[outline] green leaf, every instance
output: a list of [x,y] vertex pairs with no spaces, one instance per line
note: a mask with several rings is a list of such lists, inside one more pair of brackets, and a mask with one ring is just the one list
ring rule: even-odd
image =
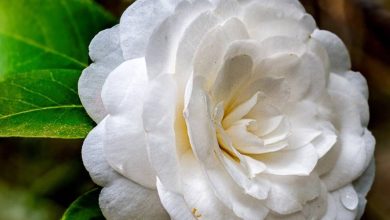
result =
[[19,0],[17,1],[0,1],[0,137],[38,137],[61,138],[83,138],[94,125],[93,121],[88,117],[79,100],[77,92],[77,81],[82,69],[88,66],[88,45],[95,34],[101,30],[114,24],[115,19],[101,8],[90,0]]
[[61,220],[96,220],[105,219],[101,212],[98,202],[99,195],[100,191],[101,190],[97,188],[92,190],[81,196],[75,201],[71,204],[64,214]]

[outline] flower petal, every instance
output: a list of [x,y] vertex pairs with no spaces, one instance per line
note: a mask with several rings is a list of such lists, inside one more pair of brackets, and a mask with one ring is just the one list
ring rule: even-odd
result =
[[119,26],[114,26],[113,28],[102,31],[96,35],[89,46],[90,56],[93,62],[90,66],[83,70],[78,83],[78,91],[81,102],[89,115],[95,122],[99,123],[107,114],[106,110],[102,103],[101,94],[102,88],[105,81],[110,72],[123,62],[124,60],[119,43]]
[[[343,77],[342,75],[331,74],[328,89],[331,96],[334,100],[335,108],[342,109],[340,112],[341,117],[338,121],[344,122],[341,129],[353,129],[357,132],[361,132],[362,127],[366,127],[368,123],[369,119],[369,110],[367,100],[367,93],[366,89],[364,85],[366,83],[365,81],[355,82],[360,78],[358,73],[350,72],[346,72]],[[338,102],[342,100],[342,103]]]
[[319,196],[313,200],[309,201],[305,204],[303,209],[302,211],[305,217],[305,219],[314,219],[318,218],[325,219],[323,218],[322,218],[325,214],[327,210],[328,206],[328,193],[325,185],[321,183],[321,191]]
[[[229,108],[233,108],[249,99],[250,97],[259,92],[261,93],[261,102],[264,103],[270,104],[280,109],[284,107],[288,101],[290,94],[290,89],[288,88],[288,84],[284,78],[280,77],[276,77],[274,76],[281,73],[275,69],[282,69],[281,67],[286,65],[287,60],[278,60],[281,62],[275,62],[276,65],[271,69],[275,71],[275,73],[268,74],[273,76],[260,77],[258,76],[264,74],[264,72],[260,73],[256,72],[253,73],[253,79],[248,80],[248,84],[242,87],[234,102]],[[291,58],[291,55],[286,58]],[[255,118],[258,119],[258,117]]]
[[252,120],[248,119],[244,119],[236,122],[230,127],[226,130],[227,135],[228,134],[231,139],[234,146],[239,152],[244,153],[258,153],[258,151],[262,152],[261,148],[265,148],[263,140],[262,140],[254,134],[249,131],[248,132],[248,127],[252,124],[256,124],[256,122]]
[[[145,56],[148,70],[149,77],[152,78],[156,77],[159,73],[175,73],[175,67],[176,53],[181,39],[186,28],[197,17],[203,12],[214,7],[206,0],[193,1],[195,2],[184,1],[180,2],[173,13],[166,19],[154,30],[147,47]],[[143,16],[139,17],[143,19]]]
[[151,220],[155,219],[168,220],[169,216],[161,205],[157,191],[148,189],[145,188],[124,178],[119,178],[109,185],[103,188],[99,197],[99,204],[104,216],[108,219],[122,220],[135,219],[140,219]]
[[341,73],[347,71],[351,69],[351,61],[346,47],[339,37],[338,37],[334,34],[328,31],[324,30],[315,30],[312,35],[312,37],[320,42],[327,51],[328,53],[330,64],[330,71],[336,73]]
[[323,123],[323,125],[321,128],[321,134],[317,137],[311,142],[315,148],[318,154],[319,158],[321,158],[333,147],[337,140],[337,136],[335,132],[334,128],[332,124],[328,122],[329,123]]
[[212,99],[216,102],[224,101],[225,105],[227,105],[232,97],[236,91],[249,77],[252,71],[253,62],[250,56],[246,55],[238,55],[228,59],[220,70],[217,77],[211,90],[211,96],[215,99]]
[[285,215],[291,214],[302,210],[305,203],[312,200],[316,198],[320,195],[321,191],[321,186],[319,177],[315,174],[307,176],[287,176],[263,175],[258,176],[264,178],[269,179],[271,188],[269,194],[268,198],[266,202],[267,207],[277,213]]
[[310,143],[307,146],[292,150],[286,150],[270,153],[263,155],[254,155],[253,158],[262,161],[267,167],[265,173],[277,175],[291,175],[306,176],[310,174],[314,168],[318,160],[318,156],[314,148]]
[[323,181],[327,186],[329,191],[337,189],[346,184],[351,182],[361,175],[368,166],[371,161],[373,155],[375,140],[370,132],[366,128],[364,134],[361,136],[346,134],[341,137],[339,145],[337,145],[330,151],[334,151],[338,152],[336,156],[337,160],[334,166],[331,171],[322,177]]
[[178,45],[176,56],[176,64],[175,73],[180,74],[184,82],[187,81],[192,69],[188,67],[193,66],[193,58],[195,55],[195,53],[199,46],[206,33],[217,25],[219,21],[218,17],[217,17],[209,11],[206,11],[201,14],[192,21],[183,32],[183,35]]
[[354,192],[353,188],[350,184],[346,186],[330,193],[330,195],[331,199],[328,198],[328,207],[329,207],[325,216],[323,217],[326,219],[347,220],[351,220],[356,219],[357,213],[357,208],[351,209],[347,208],[344,203],[343,205],[343,200],[347,199],[350,200],[348,201],[357,205],[358,201],[358,199],[356,195],[356,192]]
[[228,128],[235,122],[240,120],[241,119],[250,112],[253,107],[257,104],[258,100],[259,92],[258,92],[249,99],[238,106],[236,107],[223,118],[222,124],[224,128]]
[[349,71],[342,75],[343,76],[344,76],[351,85],[353,85],[357,91],[358,91],[363,95],[365,99],[368,99],[369,92],[368,89],[367,81],[362,74],[358,72]]
[[88,171],[93,181],[97,184],[101,186],[105,186],[114,180],[121,177],[112,168],[107,162],[104,156],[103,145],[103,141],[105,134],[105,120],[103,120],[90,132],[84,141],[82,149],[82,155],[83,163],[85,167]]
[[204,173],[199,163],[195,158],[191,150],[190,150],[181,156],[181,169],[183,185],[183,194],[187,204],[191,209],[193,215],[201,219],[213,219],[217,220],[230,219],[239,219],[236,215],[217,198],[214,192],[211,187],[207,177]]
[[354,187],[358,195],[359,201],[357,218],[361,218],[364,212],[367,201],[365,197],[366,197],[374,181],[375,175],[375,158],[374,160],[373,158],[368,167],[365,171],[353,184]]
[[[138,111],[143,108],[142,107],[143,100],[148,78],[146,72],[145,60],[142,57],[137,59],[129,60],[124,62],[112,71],[110,75],[105,82],[102,89],[101,95],[103,103],[108,113],[112,115],[117,114],[121,111],[123,112],[123,106],[130,106]],[[132,104],[138,104],[136,105],[130,105]]]
[[169,191],[176,192],[180,190],[179,179],[179,167],[177,154],[179,153],[180,149],[188,146],[181,146],[176,144],[175,129],[175,119],[177,100],[176,93],[177,87],[172,75],[168,74],[162,74],[150,82],[144,106],[143,117],[143,122],[145,127],[145,131],[147,135],[147,148],[150,162],[157,173],[157,175],[162,183]]
[[182,0],[137,0],[129,7],[126,10],[121,17],[120,22],[120,33],[121,45],[125,59],[132,59],[145,56],[145,51],[151,35],[154,29],[166,18],[170,15],[176,6]]
[[170,191],[165,188],[159,180],[158,178],[157,181],[157,188],[160,200],[161,200],[162,204],[167,212],[168,212],[172,220],[183,220],[181,219],[190,220],[195,220],[195,219],[189,208],[184,200],[184,197],[181,195]]
[[244,21],[249,27],[254,27],[260,22],[268,21],[283,18],[297,19],[302,18],[305,14],[305,10],[299,1],[293,0],[294,1],[288,0],[269,1],[265,0],[257,0],[252,2],[245,6]]
[[[261,171],[256,173],[256,169],[249,169],[246,173],[239,164],[234,161],[226,155],[224,155],[220,158],[224,165],[227,171],[234,181],[243,189],[246,194],[250,195],[256,199],[263,200],[267,198],[271,187],[269,181],[263,178],[257,178],[254,176],[264,170],[265,165],[258,161],[255,161],[249,157],[244,155],[241,157],[245,157],[247,165],[247,167],[250,167],[249,163],[253,162],[254,163],[262,164],[263,166],[259,170]],[[239,161],[243,163],[245,161]],[[247,173],[248,173],[249,171],[249,178]]]
[[247,39],[249,35],[244,24],[240,20],[236,18],[229,18],[226,22],[219,26],[218,26],[206,34],[195,53],[193,62],[194,70],[194,74],[205,76],[210,84],[214,82],[220,67],[224,61],[224,54],[231,43],[234,41],[242,39]]
[[[252,38],[257,40],[262,41],[268,38],[276,36],[280,36],[293,37],[300,40],[300,41],[305,42],[310,38],[310,36],[314,29],[306,27],[302,22],[289,19],[279,19],[271,21],[266,21],[258,22],[255,26],[251,26],[251,29],[248,30]],[[302,17],[305,18],[307,17]]]
[[104,153],[109,164],[118,172],[132,180],[146,187],[155,188],[155,173],[149,162],[146,148],[145,135],[142,118],[143,104],[145,94],[145,90],[147,86],[147,78],[144,59],[140,59],[130,60],[125,62],[113,71],[107,79],[103,87],[102,98],[105,106],[110,115],[107,117],[106,122],[104,141]]

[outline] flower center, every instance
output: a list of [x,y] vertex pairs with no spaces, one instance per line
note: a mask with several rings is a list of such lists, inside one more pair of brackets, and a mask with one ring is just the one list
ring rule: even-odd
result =
[[215,106],[213,117],[214,123],[216,127],[219,146],[225,153],[235,160],[239,160],[241,154],[255,158],[265,153],[274,152],[282,149],[287,146],[287,139],[289,135],[289,128],[287,119],[282,115],[278,109],[269,104],[260,100],[260,93],[257,93],[246,101],[234,107],[225,116],[222,102]]

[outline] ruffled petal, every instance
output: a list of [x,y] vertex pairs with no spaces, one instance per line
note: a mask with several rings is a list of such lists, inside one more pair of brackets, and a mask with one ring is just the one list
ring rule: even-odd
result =
[[[188,67],[193,66],[193,60],[195,53],[199,46],[206,33],[217,25],[219,21],[218,17],[209,11],[206,11],[201,14],[192,21],[183,32],[183,35],[179,42],[176,55],[175,72],[180,75],[183,82],[187,81],[192,69]],[[184,82],[180,84],[185,84]]]
[[328,53],[330,64],[330,71],[336,73],[342,73],[351,69],[351,61],[346,47],[339,37],[338,37],[334,34],[328,31],[324,30],[315,30],[312,35],[312,37],[320,42],[327,51]]
[[[249,171],[246,171],[235,161],[228,155],[221,156],[221,160],[224,164],[227,171],[234,181],[243,189],[246,194],[250,195],[256,199],[263,200],[267,198],[271,187],[270,183],[267,179],[263,178],[257,178],[256,175],[265,169],[265,165],[258,161],[251,159],[250,157],[244,156],[240,157],[240,159],[244,157],[246,161],[239,161],[242,163],[246,163],[246,167]],[[250,169],[255,166],[261,169]],[[255,164],[254,166],[249,165],[251,162]]]
[[235,122],[240,120],[241,119],[251,111],[254,106],[258,103],[259,92],[257,92],[249,99],[243,103],[236,107],[224,117],[222,123],[223,127],[228,128]]
[[[252,96],[257,93],[261,93],[261,103],[269,104],[278,108],[282,110],[288,101],[290,94],[290,89],[286,80],[282,77],[278,77],[277,75],[284,71],[282,67],[289,61],[283,60],[278,60],[281,62],[276,62],[272,69],[276,72],[272,73],[267,72],[268,76],[260,77],[263,73],[265,76],[265,72],[259,72],[261,73],[255,71],[252,76],[254,78],[249,80],[248,81],[247,85],[243,86],[239,93],[236,97],[236,99],[230,107],[232,109],[249,99]],[[285,58],[292,58],[289,56]],[[258,119],[258,117],[255,118]]]
[[120,35],[121,45],[125,59],[132,59],[145,56],[146,49],[149,39],[153,32],[159,24],[171,14],[178,3],[183,0],[137,0],[129,7],[126,10],[121,17],[120,22]]
[[265,171],[267,173],[277,175],[290,175],[307,176],[312,172],[314,168],[317,163],[318,157],[317,153],[312,145],[308,144],[307,146],[292,150],[286,150],[270,153],[263,155],[254,155],[253,157],[258,160],[262,161],[267,167]]
[[185,201],[183,196],[179,194],[170,191],[165,188],[159,180],[157,180],[157,188],[160,200],[161,200],[162,204],[167,212],[168,212],[172,220],[194,220],[196,219],[191,212]]
[[239,89],[240,85],[242,85],[249,77],[252,71],[253,62],[251,57],[247,55],[239,55],[232,57],[225,61],[225,63],[219,72],[217,77],[211,90],[211,95],[216,103],[223,101],[227,105],[235,92]]
[[193,62],[194,72],[195,75],[202,75],[206,77],[208,85],[214,82],[220,67],[224,61],[224,55],[227,49],[232,42],[237,40],[246,39],[249,37],[245,26],[239,19],[235,18],[230,18],[224,23],[218,26],[207,33],[203,39],[195,53]]
[[[375,140],[370,132],[366,128],[364,134],[360,136],[346,134],[342,136],[339,145],[337,145],[330,151],[335,151],[339,153],[333,155],[337,158],[333,168],[327,174],[322,177],[322,179],[327,186],[329,191],[331,191],[340,188],[340,187],[353,181],[361,175],[368,166],[372,159],[374,150]],[[328,161],[333,159],[328,158]]]
[[147,137],[147,148],[150,162],[157,173],[157,175],[162,183],[169,191],[176,192],[180,190],[179,177],[179,167],[177,154],[179,153],[180,149],[187,146],[181,146],[176,144],[176,135],[180,135],[175,133],[175,119],[177,100],[176,93],[177,87],[172,75],[166,74],[162,74],[150,82],[144,106],[143,117],[143,121]]
[[103,214],[108,220],[121,220],[136,219],[155,220],[153,219],[170,220],[169,216],[166,212],[161,204],[157,191],[148,189],[126,179],[120,178],[103,188],[99,197],[99,204]]
[[369,93],[368,88],[367,81],[362,74],[358,72],[349,71],[342,75],[342,76],[346,78],[349,83],[354,86],[356,90],[360,92],[364,97],[366,99],[368,99]]
[[[158,26],[153,32],[148,43],[145,57],[149,76],[153,78],[162,73],[176,73],[175,69],[176,53],[181,39],[187,26],[192,23],[194,19],[207,10],[211,9],[214,6],[206,0],[199,0],[194,2],[184,1],[180,2],[173,13]],[[143,19],[143,16],[139,17]]]
[[217,198],[209,182],[207,177],[204,173],[199,163],[195,158],[191,150],[190,150],[181,156],[181,169],[183,185],[183,193],[185,200],[187,204],[191,209],[192,214],[196,217],[200,219],[213,219],[217,220],[232,219],[239,219],[236,215]]
[[347,220],[352,220],[356,219],[357,214],[357,210],[358,198],[352,186],[349,183],[349,185],[330,193],[328,199],[328,208],[326,213],[324,217],[323,216],[324,219]]
[[109,73],[124,61],[119,42],[119,26],[114,26],[113,28],[102,31],[95,36],[89,47],[89,54],[93,62],[90,66],[83,70],[78,83],[78,91],[81,102],[89,115],[95,122],[99,123],[107,114],[101,99],[101,95],[102,87]]
[[375,159],[372,159],[369,166],[368,167],[362,175],[354,182],[353,181],[353,186],[357,193],[359,198],[358,211],[357,218],[360,219],[364,212],[367,201],[365,197],[366,197],[374,181],[375,175]]
[[342,76],[335,74],[331,74],[328,89],[330,95],[332,100],[334,111],[338,113],[337,115],[334,115],[334,123],[336,128],[342,132],[352,132],[356,134],[363,134],[363,128],[367,126],[369,119],[369,110],[367,100],[363,94],[347,79]]
[[244,7],[244,12],[245,10],[244,17],[244,22],[250,27],[255,27],[259,22],[263,22],[283,18],[298,19],[302,18],[306,14],[305,10],[301,4],[296,0],[284,0],[274,1],[260,0],[253,1]]
[[105,82],[102,93],[102,98],[105,106],[110,115],[106,119],[104,142],[104,153],[109,164],[118,172],[132,180],[146,187],[155,188],[155,173],[149,162],[146,148],[145,135],[142,118],[143,104],[145,93],[147,86],[147,78],[144,59],[140,59],[130,60],[125,62],[113,71]]
[[[263,21],[258,23],[250,28],[249,31],[251,38],[260,41],[262,41],[268,38],[276,36],[280,36],[293,37],[300,40],[300,41],[305,42],[309,39],[311,34],[314,30],[313,27],[306,27],[303,22],[297,21],[290,19],[277,19],[279,20],[267,21]],[[308,17],[304,17],[301,19],[306,19]]]
[[303,205],[309,201],[313,200],[319,196],[321,192],[321,185],[320,180],[316,174],[312,174],[312,175],[304,177],[298,176],[284,176],[264,175],[263,178],[267,178],[270,182],[271,188],[268,197],[266,201],[266,205],[272,210],[277,213],[285,215],[291,214],[303,210]]
[[105,120],[103,120],[90,132],[84,141],[82,149],[82,155],[83,163],[85,167],[88,171],[93,181],[97,184],[101,186],[105,186],[117,178],[121,178],[119,174],[113,170],[111,166],[107,162],[104,156],[103,146],[103,142],[105,134]]
[[320,219],[320,216],[322,220],[323,219],[325,218],[322,218],[325,214],[327,210],[328,206],[328,193],[325,185],[321,183],[320,186],[321,190],[320,191],[320,195],[316,198],[313,200],[309,201],[305,204],[303,209],[302,212],[305,217],[305,219]]

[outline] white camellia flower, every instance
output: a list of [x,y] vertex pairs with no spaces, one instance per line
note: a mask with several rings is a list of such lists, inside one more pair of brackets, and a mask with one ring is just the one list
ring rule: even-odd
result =
[[98,34],[90,44],[90,56],[93,62],[83,73],[79,82],[80,98],[88,113],[98,124],[87,137],[82,148],[83,161],[94,182],[103,187],[99,202],[106,219],[120,220],[137,219],[207,219],[211,220],[254,219],[335,219],[344,220],[361,218],[366,202],[365,197],[372,183],[374,174],[373,155],[375,140],[367,128],[369,113],[367,101],[368,91],[366,82],[360,73],[350,71],[350,59],[346,48],[339,38],[330,32],[317,29],[316,23],[297,0],[138,0],[123,13],[119,25]]

